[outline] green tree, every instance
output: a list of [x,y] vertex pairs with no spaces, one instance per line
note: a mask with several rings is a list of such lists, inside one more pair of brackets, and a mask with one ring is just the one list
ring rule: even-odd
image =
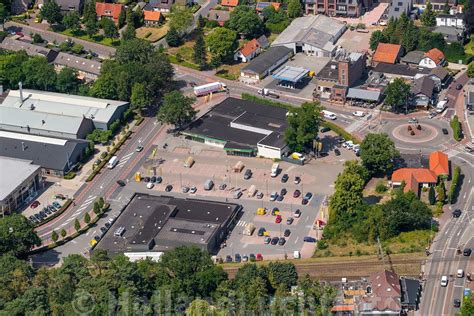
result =
[[453,137],[456,141],[460,141],[463,137],[462,130],[462,126],[459,120],[457,115],[454,115],[450,122],[450,125],[452,129],[453,133]]
[[99,206],[101,209],[104,208],[105,202],[103,197],[100,197],[98,201]]
[[150,104],[150,103],[146,96],[146,93],[144,84],[138,82],[133,85],[131,95],[131,104],[133,108],[138,110],[139,111],[145,107]]
[[177,91],[173,91],[164,95],[163,103],[160,107],[157,116],[158,121],[165,124],[172,124],[178,127],[182,127],[186,123],[190,122],[195,116],[196,112],[192,106],[195,100],[195,99],[190,97],[184,96],[181,92]]
[[293,286],[297,284],[298,275],[296,269],[295,265],[292,263],[274,262],[270,262],[268,266],[268,278],[273,288],[278,288],[281,286],[284,291],[288,291]]
[[153,48],[151,44],[147,41],[135,38],[121,43],[121,45],[117,48],[115,57],[119,64],[125,64],[133,62],[138,62],[144,64],[150,62],[153,55]]
[[468,33],[469,34],[470,34],[474,33],[474,0],[467,0],[467,5],[465,6],[464,15],[464,19],[463,19],[465,27]]
[[444,202],[446,198],[446,191],[444,181],[440,181],[439,185],[437,187],[437,194],[438,192],[437,200],[440,202],[444,203]]
[[3,254],[10,253],[18,257],[22,257],[35,246],[39,246],[42,242],[35,232],[33,226],[30,221],[23,216],[18,214],[11,214],[11,215],[0,218],[0,253]]
[[52,239],[54,243],[56,243],[59,237],[56,231],[54,230],[53,230],[51,235],[51,239]]
[[76,218],[74,222],[74,225],[76,232],[80,232],[78,231],[82,228],[81,227],[79,220]]
[[218,27],[213,30],[207,37],[207,46],[213,57],[220,61],[223,61],[231,57],[237,47],[236,35],[237,36],[236,32],[226,28]]
[[381,133],[380,134],[370,133],[364,139],[360,148],[360,155],[364,166],[373,174],[388,174],[394,169],[394,160],[400,156],[400,154],[396,148],[394,142],[389,138],[387,134]]
[[117,27],[113,21],[109,19],[103,19],[102,18],[101,23],[104,33],[105,37],[112,38],[118,38],[119,36],[118,30]]
[[91,36],[97,33],[98,29],[98,24],[96,10],[96,1],[94,0],[86,0],[84,6],[83,22],[86,28],[86,33],[90,36]]
[[404,48],[406,52],[409,52],[415,50],[418,44],[418,38],[419,36],[417,27],[414,24],[413,20],[409,20],[406,30],[401,34],[401,39],[400,43]]
[[65,229],[61,229],[60,234],[63,240],[66,236],[67,234],[67,233]]
[[289,125],[285,133],[285,139],[291,149],[295,151],[302,151],[305,147],[313,145],[311,144],[316,138],[319,127],[322,121],[321,111],[323,110],[322,106],[316,102],[305,102],[298,108],[291,108],[287,116],[288,124]]
[[81,27],[80,20],[80,16],[78,12],[76,11],[70,11],[63,17],[63,21],[62,22],[65,27],[69,29],[74,33],[78,32],[79,31]]
[[78,74],[77,70],[67,67],[65,67],[58,73],[56,83],[56,88],[59,92],[64,93],[73,94],[77,93],[78,90],[81,83],[78,79]]
[[57,2],[54,0],[46,0],[40,10],[40,14],[42,18],[46,20],[50,24],[57,24],[61,22],[62,20],[61,9]]
[[384,43],[388,41],[382,31],[378,30],[376,30],[371,34],[370,41],[370,49],[374,51],[375,51],[379,43]]
[[90,216],[88,212],[86,212],[84,216],[84,222],[87,224],[89,224],[91,220]]
[[71,51],[74,53],[79,55],[80,54],[84,51],[84,46],[80,44],[76,43],[71,47]]
[[302,14],[302,6],[300,1],[298,0],[289,0],[288,4],[287,13],[289,18],[292,19],[298,17],[300,17]]
[[194,299],[189,305],[185,312],[186,315],[189,316],[212,315],[214,311],[210,304],[206,301],[201,299]]
[[393,82],[389,83],[385,91],[386,96],[385,100],[385,104],[391,106],[392,110],[396,112],[400,112],[407,106],[408,98],[410,91],[410,85],[406,83],[403,79],[399,78],[394,78]]
[[136,37],[136,29],[131,25],[127,25],[125,29],[122,33],[122,40],[123,42],[126,41],[137,38]]
[[262,21],[254,9],[248,6],[237,6],[230,14],[230,18],[228,22],[227,21],[225,26],[233,30],[238,34],[243,34],[246,38],[250,39],[258,37],[265,33],[265,27]]
[[474,62],[471,62],[469,65],[466,73],[468,77],[473,78],[474,78]]
[[93,207],[93,211],[96,215],[100,214],[101,210],[99,206],[98,202],[94,202]]
[[469,316],[474,315],[474,297],[472,293],[470,293],[467,297],[466,295],[463,299],[463,302],[459,311],[459,312],[458,316]]
[[44,41],[44,40],[41,36],[40,34],[36,33],[35,33],[32,38],[33,39],[33,43],[43,43]]
[[446,0],[445,3],[443,10],[444,15],[445,14],[449,14],[450,12],[450,6],[448,0]]
[[205,19],[203,18],[201,14],[200,14],[198,18],[198,20],[197,24],[198,28],[203,29],[205,27],[206,23]]
[[433,8],[430,2],[428,1],[426,5],[426,7],[422,14],[421,13],[420,19],[423,25],[427,27],[431,27],[436,25],[436,14],[433,10]]
[[121,10],[120,15],[119,13],[118,24],[118,28],[120,29],[125,25],[126,21],[126,10]]
[[169,16],[169,25],[170,29],[173,28],[177,31],[180,36],[183,36],[186,32],[192,25],[194,17],[192,12],[189,7],[174,5],[172,8],[171,13],[167,16]]
[[169,46],[173,47],[177,47],[181,45],[182,41],[182,39],[176,28],[172,27],[170,27],[166,35],[165,39]]
[[434,205],[436,201],[435,190],[433,186],[431,186],[429,190],[429,203],[430,205]]
[[0,3],[0,24],[3,24],[5,19],[7,16],[7,11],[6,7],[4,3]]
[[205,42],[204,37],[202,30],[203,29],[199,29],[197,34],[195,43],[193,49],[193,60],[202,70],[205,66],[207,62],[207,55]]

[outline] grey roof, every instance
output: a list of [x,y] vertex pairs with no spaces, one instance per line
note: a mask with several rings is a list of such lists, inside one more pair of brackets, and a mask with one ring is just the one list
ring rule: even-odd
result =
[[258,44],[259,43],[262,48],[267,48],[269,46],[269,42],[267,37],[264,35],[260,36],[257,40]]
[[[20,100],[20,95],[19,90],[11,90],[1,105],[0,108],[6,107],[11,108],[24,109],[31,113],[38,113],[54,115],[62,117],[66,120],[70,120],[68,117],[82,120],[84,117],[89,118],[96,122],[108,123],[115,114],[118,107],[128,104],[128,102],[94,98],[90,97],[48,92],[36,90],[23,89],[23,95],[26,100],[22,103]],[[31,105],[34,109],[30,110]],[[69,124],[65,122],[62,124]]]
[[78,10],[81,8],[83,0],[56,0],[57,4],[60,5],[61,9],[64,10]]
[[412,64],[419,64],[419,63],[423,58],[425,53],[422,51],[410,51],[412,52],[408,52],[405,56],[401,58],[401,62]]
[[294,83],[299,81],[308,74],[310,70],[301,67],[285,66],[278,70],[273,73],[272,77],[279,80],[289,81],[294,82]]
[[339,63],[338,61],[333,59],[334,60],[329,61],[320,71],[316,73],[316,78],[322,80],[338,81],[339,77],[339,70],[338,72]]
[[229,11],[219,10],[215,10],[213,9],[209,11],[208,15],[208,19],[211,21],[225,22],[229,20],[230,18],[230,13]]
[[28,42],[12,38],[14,37],[6,37],[0,44],[0,48],[13,51],[20,51],[24,50],[29,56],[42,56],[46,58],[50,63],[57,56],[57,52],[45,47],[37,45],[32,44]]
[[418,74],[427,74],[430,72],[430,68],[423,68],[421,69],[417,68],[413,68],[407,65],[401,64],[396,64],[378,63],[373,69],[373,71],[388,74],[404,76],[410,77],[414,77]]
[[261,54],[255,58],[247,65],[241,71],[251,71],[258,74],[261,74],[265,72],[279,61],[286,56],[290,57],[293,53],[293,50],[289,48],[282,46],[277,46],[275,47],[271,47],[266,51]]
[[362,100],[375,101],[379,101],[381,97],[381,93],[382,92],[378,91],[367,90],[359,88],[349,88],[348,91],[346,98],[358,99]]
[[0,175],[2,175],[0,178],[0,201],[3,201],[10,194],[22,185],[26,179],[27,179],[41,168],[39,165],[32,164],[32,160],[26,160],[0,156]]
[[402,292],[401,299],[401,303],[408,306],[417,307],[419,302],[419,297],[421,290],[421,286],[419,280],[409,278],[401,277],[400,282]]
[[468,105],[474,105],[474,91],[470,91],[468,94],[467,100],[466,100]]
[[461,19],[461,21],[464,17],[464,15],[463,13],[449,14],[441,13],[437,15],[437,17],[442,18],[452,19],[456,18],[457,19]]
[[269,146],[281,149],[285,148],[287,145],[284,135],[279,133],[273,132],[261,140],[258,144]]
[[275,40],[272,44],[272,46],[283,45],[291,43],[303,43],[308,44],[323,50],[330,51],[334,50],[334,45],[338,38],[336,36],[342,31],[346,29],[346,25],[344,23],[322,15],[313,15],[304,17],[296,18]]
[[438,66],[432,69],[431,70],[429,74],[431,76],[435,76],[441,80],[442,81],[444,81],[449,75],[449,73],[444,67]]
[[24,128],[26,133],[30,129],[32,129],[77,135],[79,132],[84,118],[80,117],[76,117],[33,111],[26,109],[21,109],[13,107],[0,106],[0,128],[12,131],[17,131],[17,127]]
[[156,8],[161,9],[171,9],[171,8],[174,3],[175,2],[171,0],[164,2],[166,1],[156,0],[150,0],[146,6],[145,5],[144,10],[147,10],[154,11],[152,10]]
[[435,87],[435,83],[430,77],[424,76],[414,80],[413,84],[411,87],[411,93],[415,95],[423,94],[424,95],[430,98],[432,97],[434,88]]
[[391,4],[388,10],[388,18],[399,18],[403,12],[407,13],[411,10],[412,4],[412,0],[392,0]]
[[83,140],[70,139],[66,140],[54,138],[0,131],[0,156],[29,160],[34,164],[49,169],[64,171],[68,171],[70,167],[77,163],[81,156],[84,149],[88,146],[88,142]]
[[443,35],[446,41],[451,43],[454,42],[458,42],[460,37],[461,39],[465,34],[464,35],[464,30],[455,28],[456,27],[442,26],[438,26],[433,29],[433,32],[440,33]]
[[65,66],[92,74],[99,75],[101,70],[101,62],[73,55],[60,52],[54,61],[54,64]]

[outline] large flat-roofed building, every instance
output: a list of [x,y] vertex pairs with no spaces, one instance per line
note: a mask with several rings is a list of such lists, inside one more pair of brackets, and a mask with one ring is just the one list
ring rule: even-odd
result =
[[284,46],[293,49],[294,53],[303,52],[307,54],[322,57],[328,57],[333,56],[336,50],[336,42],[346,30],[346,24],[337,20],[328,17],[323,15],[316,15],[297,18],[272,42],[271,46]]
[[240,76],[240,79],[245,82],[253,82],[261,80],[270,74],[288,60],[293,54],[293,50],[284,46],[275,46],[270,48],[252,60],[249,64],[242,68]]
[[213,254],[216,253],[225,237],[235,224],[237,214],[242,207],[238,204],[192,199],[184,199],[167,196],[159,196],[136,193],[125,207],[110,229],[96,247],[107,250],[110,254],[164,252],[180,246],[196,246]]
[[103,130],[107,130],[114,121],[121,118],[122,114],[128,107],[128,102],[103,99],[34,90],[21,89],[19,90],[10,90],[0,107],[1,112],[0,119],[0,129],[54,137],[69,138],[83,138],[95,128]]
[[287,111],[286,109],[269,106],[249,101],[233,98],[229,98],[218,104],[207,113],[192,123],[184,130],[180,133],[191,139],[199,141],[212,146],[223,148],[228,155],[249,156],[257,156],[280,159],[284,153],[288,150],[284,137],[284,132],[288,126],[286,118]]
[[0,156],[0,214],[3,215],[13,213],[22,206],[31,201],[36,195],[38,190],[42,186],[40,166],[32,163],[32,160],[25,160]]
[[83,140],[69,139],[62,139],[10,132],[0,130],[0,156],[27,160],[32,161],[33,164],[41,166],[41,174],[47,176],[52,176],[61,177],[72,169],[84,156],[85,149],[89,146],[89,142]]

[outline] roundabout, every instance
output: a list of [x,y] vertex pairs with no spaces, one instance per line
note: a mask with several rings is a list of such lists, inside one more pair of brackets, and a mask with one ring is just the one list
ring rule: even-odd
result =
[[407,124],[409,123],[400,125],[392,130],[392,136],[399,141],[407,143],[424,143],[429,142],[435,139],[439,135],[438,130],[434,127],[424,123],[414,124]]

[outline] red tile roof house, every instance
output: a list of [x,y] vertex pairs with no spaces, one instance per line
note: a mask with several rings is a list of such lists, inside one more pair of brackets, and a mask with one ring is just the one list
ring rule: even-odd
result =
[[258,39],[252,39],[252,40],[248,42],[234,54],[234,60],[243,62],[245,63],[251,60],[257,56],[264,49],[268,46],[268,41],[265,36],[262,36]]
[[399,280],[398,275],[389,271],[382,271],[384,272],[375,273],[370,276],[371,292],[365,296],[361,297],[358,306],[357,304],[358,315],[400,315],[402,310],[401,297],[402,293]]
[[379,63],[384,63],[393,64],[397,63],[399,59],[403,53],[403,49],[401,45],[394,44],[380,43],[379,43],[372,59],[372,64],[375,65]]
[[419,66],[426,68],[435,68],[439,66],[444,66],[446,62],[445,59],[444,53],[438,49],[434,48],[425,53],[419,64]]
[[161,12],[157,11],[143,11],[144,13],[144,21],[145,25],[150,26],[155,26],[160,25],[163,21],[164,20],[163,15]]
[[119,16],[123,8],[123,5],[121,4],[106,3],[96,2],[96,12],[98,19],[107,18],[111,19],[116,23],[118,23]]
[[226,7],[228,7],[233,8],[238,6],[239,2],[239,0],[222,0],[221,2],[221,6]]
[[405,183],[404,192],[412,191],[419,196],[420,191],[420,187],[427,187],[436,185],[439,176],[449,177],[450,173],[448,156],[441,152],[437,151],[430,154],[429,159],[429,169],[419,168],[402,168],[395,171],[392,175],[391,184],[392,182],[392,187],[400,187],[403,181]]

